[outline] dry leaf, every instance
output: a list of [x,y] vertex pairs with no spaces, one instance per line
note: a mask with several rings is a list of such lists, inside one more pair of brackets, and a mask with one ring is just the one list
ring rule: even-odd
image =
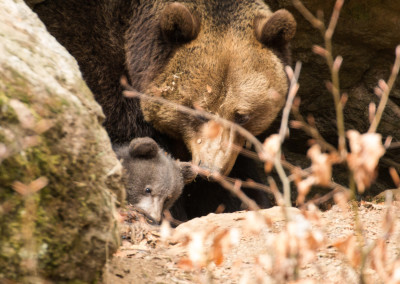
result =
[[182,258],[177,264],[178,267],[184,269],[189,270],[194,268],[194,266],[192,262],[189,258]]
[[361,262],[361,254],[358,248],[356,241],[356,237],[352,235],[351,235],[346,238],[342,240],[336,242],[332,245],[335,247],[342,253],[347,257],[350,262],[351,265],[355,268],[359,267],[359,266]]
[[265,165],[265,169],[266,173],[271,171],[274,164],[274,160],[279,151],[281,146],[281,142],[280,137],[278,134],[274,134],[270,136],[264,141],[263,147],[263,151],[260,155],[261,159],[266,162]]
[[48,183],[48,179],[47,178],[42,176],[37,179],[33,181],[29,184],[30,192],[30,193],[34,193],[40,190],[45,187]]
[[247,232],[253,234],[257,234],[265,227],[266,223],[266,222],[263,216],[255,211],[248,211],[246,215],[246,220],[244,223],[244,227],[243,229]]
[[307,154],[310,158],[312,161],[312,168],[313,176],[315,176],[316,180],[315,179],[316,184],[322,185],[323,186],[327,186],[330,184],[332,175],[332,162],[328,154],[322,153],[321,154],[321,149],[319,145],[315,144],[308,150]]
[[29,194],[29,187],[26,185],[18,181],[17,181],[13,183],[12,186],[14,190],[23,196],[25,196]]
[[297,183],[297,188],[298,192],[297,203],[299,204],[303,204],[305,200],[306,195],[308,194],[313,184],[315,184],[315,179],[313,176],[309,176],[308,178],[301,181]]
[[188,245],[188,255],[190,260],[195,267],[203,267],[206,265],[205,248],[204,241],[205,236],[204,232],[196,232],[191,234],[191,239]]
[[337,192],[339,193],[335,193],[333,197],[336,204],[344,211],[346,211],[348,207],[347,205],[349,198],[349,193],[345,192]]
[[34,129],[37,134],[41,134],[47,131],[52,127],[53,127],[54,123],[50,120],[45,119],[41,119],[34,127]]
[[35,126],[35,120],[34,116],[31,111],[25,104],[20,101],[15,99],[11,99],[9,103],[10,105],[14,110],[22,127],[24,128],[31,129]]
[[400,284],[400,259],[399,259],[395,261],[391,277],[389,281],[388,280],[388,284]]
[[367,187],[369,187],[376,176],[376,170],[379,160],[385,152],[383,145],[382,147],[381,135],[376,133],[366,133],[361,135],[360,133],[354,130],[350,130],[346,132],[349,139],[351,151],[347,158],[348,164],[353,173],[356,184],[359,192],[363,193]]
[[395,168],[391,167],[389,170],[391,176],[394,183],[396,187],[400,187],[400,179],[399,175],[396,170]]
[[172,233],[172,229],[169,222],[168,221],[164,219],[160,227],[160,236],[162,241],[166,241],[171,237]]

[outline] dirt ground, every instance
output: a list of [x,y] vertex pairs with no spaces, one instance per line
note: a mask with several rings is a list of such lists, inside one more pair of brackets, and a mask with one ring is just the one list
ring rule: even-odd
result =
[[[288,227],[280,206],[262,210],[257,214],[244,211],[226,214],[212,214],[181,224],[170,232],[164,227],[160,230],[143,224],[139,222],[125,223],[123,230],[125,238],[119,251],[109,263],[104,274],[104,283],[271,283],[361,283],[359,276],[360,258],[356,257],[358,248],[363,247],[364,251],[379,238],[384,239],[383,270],[389,271],[395,261],[400,259],[400,228],[398,222],[400,215],[400,205],[395,200],[390,207],[394,225],[390,235],[385,233],[384,226],[389,221],[388,204],[364,202],[357,204],[357,209],[348,205],[344,207],[334,206],[326,212],[310,211],[301,213],[299,209],[291,208],[286,213],[294,225],[294,234],[301,237],[301,231],[313,233],[318,245],[313,247],[315,254],[305,248],[310,245],[299,242],[298,255],[303,255],[302,263],[298,265],[299,269],[293,269],[294,258],[278,258],[283,244],[288,241],[283,233]],[[364,272],[366,283],[385,283],[389,279],[383,279],[381,274],[377,273],[379,264],[372,264],[367,260]],[[344,240],[354,235],[358,244],[346,246]],[[362,230],[355,230],[357,222],[354,214],[357,214],[362,225]],[[202,253],[206,260],[202,265],[201,260]],[[307,282],[294,282],[300,279],[307,279]],[[358,269],[351,268],[354,260]],[[163,236],[169,234],[173,236],[168,238]],[[232,243],[226,240],[235,239]],[[358,245],[361,239],[363,246]],[[196,242],[192,240],[205,240]]]

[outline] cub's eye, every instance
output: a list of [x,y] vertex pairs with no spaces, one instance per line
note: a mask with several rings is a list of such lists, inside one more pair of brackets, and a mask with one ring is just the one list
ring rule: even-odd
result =
[[146,194],[151,194],[152,191],[151,188],[146,188],[145,191]]
[[234,122],[239,125],[243,125],[247,123],[249,121],[250,117],[249,115],[236,113],[234,117]]

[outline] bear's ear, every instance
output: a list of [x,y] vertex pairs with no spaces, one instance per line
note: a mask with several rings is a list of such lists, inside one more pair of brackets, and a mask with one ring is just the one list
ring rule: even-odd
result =
[[188,42],[196,38],[199,32],[200,28],[200,23],[199,19],[188,10],[184,5],[180,3],[174,2],[166,6],[162,12],[160,20],[160,26],[162,33],[166,40],[173,42]]
[[294,37],[296,30],[297,25],[295,19],[291,13],[284,9],[280,9],[271,15],[271,17],[267,18],[264,16],[257,16],[254,21],[255,34],[258,41],[269,47],[278,48],[285,47],[288,42]]
[[138,157],[148,159],[155,157],[158,153],[159,148],[156,142],[152,139],[148,137],[143,137],[145,138],[138,138],[134,139],[130,142],[129,149],[129,153],[131,157]]
[[185,184],[187,184],[191,182],[196,178],[197,174],[197,173],[190,162],[178,162],[178,165],[181,171],[183,179]]

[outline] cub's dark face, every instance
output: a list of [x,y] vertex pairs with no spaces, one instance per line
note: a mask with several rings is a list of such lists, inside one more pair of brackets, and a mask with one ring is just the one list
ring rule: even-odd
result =
[[182,192],[184,185],[194,179],[196,175],[191,168],[190,163],[182,163],[174,160],[165,154],[151,138],[138,138],[132,140],[129,146],[123,146],[115,149],[118,157],[122,162],[124,170],[124,179],[127,195],[127,201],[131,204],[139,211],[143,213],[159,224],[162,218],[163,211],[169,209],[178,198]]
[[127,161],[123,161],[123,165],[126,171],[125,183],[127,192],[127,201],[140,211],[141,211],[150,217],[156,222],[160,222],[163,211],[169,209],[178,198],[182,192],[184,184],[178,167],[174,161],[163,160],[165,156],[161,156],[150,160],[136,160],[128,159]]
[[[289,57],[288,42],[294,36],[296,24],[291,14],[285,10],[280,10],[274,13],[261,1],[236,1],[198,0],[163,3],[159,1],[148,9],[147,13],[154,13],[152,22],[144,20],[139,28],[147,27],[147,35],[152,37],[152,43],[147,45],[151,52],[142,52],[135,41],[135,33],[128,38],[127,52],[128,56],[128,66],[134,86],[140,91],[156,96],[161,96],[176,103],[192,108],[198,108],[237,123],[256,135],[266,130],[283,106],[288,87],[284,66]],[[142,100],[141,106],[145,119],[160,131],[183,140],[192,154],[193,163],[228,174],[233,166],[238,154],[236,145],[241,146],[245,143],[244,139],[230,129],[221,129],[214,139],[204,136],[204,130],[209,122],[200,116],[194,117],[178,111],[176,108]],[[145,58],[148,60],[147,67],[138,63]]]

